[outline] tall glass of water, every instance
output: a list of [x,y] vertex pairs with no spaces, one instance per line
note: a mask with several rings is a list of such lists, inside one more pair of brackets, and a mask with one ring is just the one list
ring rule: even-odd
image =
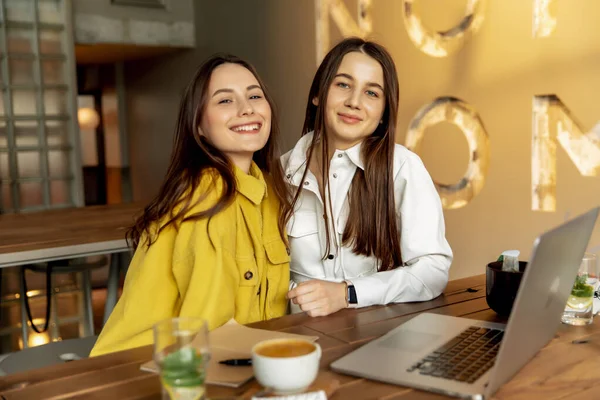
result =
[[598,281],[597,262],[596,255],[591,253],[585,253],[583,258],[574,284],[562,317],[562,322],[566,324],[575,325],[584,325],[591,324],[593,320],[593,303],[594,291]]
[[162,400],[197,400],[204,399],[206,367],[210,356],[208,338],[208,326],[205,320],[198,318],[181,317],[164,320],[154,325],[154,360],[159,368],[162,387]]

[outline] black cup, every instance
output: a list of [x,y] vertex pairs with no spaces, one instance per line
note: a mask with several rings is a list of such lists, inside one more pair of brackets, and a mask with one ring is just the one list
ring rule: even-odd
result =
[[524,271],[527,265],[526,261],[519,261],[519,272],[514,272],[502,271],[502,261],[488,263],[486,270],[486,300],[489,307],[501,316],[509,316],[518,291]]

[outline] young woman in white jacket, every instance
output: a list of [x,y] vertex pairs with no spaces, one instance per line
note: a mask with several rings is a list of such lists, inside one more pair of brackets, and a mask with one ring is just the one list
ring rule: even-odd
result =
[[312,316],[325,316],[347,307],[361,307],[382,304],[431,300],[441,294],[447,284],[452,252],[445,236],[445,227],[440,198],[430,177],[419,157],[395,142],[396,123],[399,94],[398,78],[393,60],[385,48],[378,44],[357,38],[350,38],[342,41],[327,54],[317,71],[310,89],[302,137],[293,149],[281,158],[288,183],[292,189],[292,208],[285,210],[289,217],[288,230],[291,254],[291,289],[288,295],[294,311],[303,311]]

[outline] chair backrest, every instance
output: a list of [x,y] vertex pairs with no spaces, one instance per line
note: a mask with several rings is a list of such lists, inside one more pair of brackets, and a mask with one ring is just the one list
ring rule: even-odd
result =
[[35,369],[58,364],[88,357],[97,339],[97,335],[82,338],[70,339],[51,343],[0,356],[0,376],[4,376]]

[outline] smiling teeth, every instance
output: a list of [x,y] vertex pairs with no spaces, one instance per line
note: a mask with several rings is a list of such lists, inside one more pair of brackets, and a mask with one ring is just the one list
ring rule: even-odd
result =
[[261,127],[260,126],[259,124],[254,124],[252,125],[246,125],[233,128],[232,130],[237,132],[242,131],[250,131],[257,130]]

